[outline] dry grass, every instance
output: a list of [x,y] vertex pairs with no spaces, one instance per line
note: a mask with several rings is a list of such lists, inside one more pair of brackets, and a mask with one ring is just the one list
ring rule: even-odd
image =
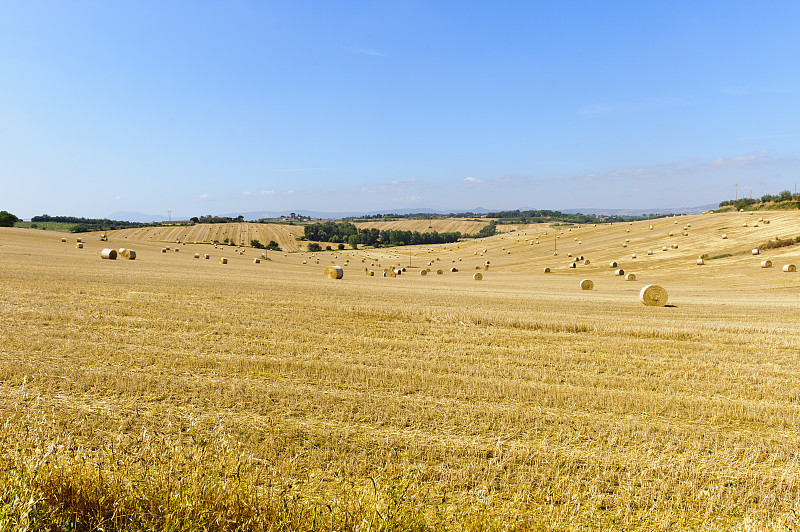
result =
[[[235,254],[226,266],[191,258],[200,247],[186,246],[185,253],[160,254],[161,244],[137,243],[137,260],[112,263],[98,258],[104,243],[87,238],[88,252],[60,245],[60,237],[22,229],[1,229],[0,326],[0,529],[345,530],[435,529],[580,530],[610,529],[669,530],[791,529],[800,526],[800,337],[795,316],[800,277],[758,269],[760,258],[741,254],[697,270],[693,261],[701,248],[717,254],[744,247],[741,235],[701,242],[704,217],[691,217],[693,235],[679,250],[636,260],[641,282],[621,283],[599,265],[541,273],[553,251],[494,237],[473,245],[490,248],[493,275],[476,284],[469,275],[366,277],[354,264],[339,283],[325,282],[321,267],[277,254],[265,266]],[[622,226],[576,230],[594,264],[609,263]],[[653,281],[666,287],[673,307],[646,307],[638,301],[638,288]],[[437,256],[446,262],[472,251],[464,245],[417,251],[419,266]],[[574,289],[585,269],[605,274],[605,280],[589,293]],[[647,221],[630,226],[632,246],[647,250]],[[772,260],[791,261],[791,248],[776,250]],[[515,247],[520,251],[509,257],[499,247]]]

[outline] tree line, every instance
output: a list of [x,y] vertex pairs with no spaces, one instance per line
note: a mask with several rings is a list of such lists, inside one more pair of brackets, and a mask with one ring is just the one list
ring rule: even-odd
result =
[[463,235],[459,232],[446,232],[440,233],[436,231],[426,232],[395,230],[381,230],[374,228],[359,229],[354,224],[347,222],[333,222],[329,222],[309,224],[304,227],[304,240],[349,244],[354,248],[359,245],[379,247],[411,245],[439,244],[457,242]]
[[794,194],[789,190],[782,190],[778,195],[766,194],[758,198],[741,198],[733,200],[726,200],[719,203],[720,208],[727,206],[733,206],[737,209],[742,209],[757,203],[782,202],[796,201],[799,202],[798,207],[800,207],[800,194]]
[[52,216],[45,214],[38,216],[31,217],[31,222],[51,222],[70,223],[75,224],[69,231],[75,233],[97,231],[104,231],[136,227],[141,227],[161,225],[157,223],[142,223],[114,220],[106,219],[96,219],[80,217],[64,216]]

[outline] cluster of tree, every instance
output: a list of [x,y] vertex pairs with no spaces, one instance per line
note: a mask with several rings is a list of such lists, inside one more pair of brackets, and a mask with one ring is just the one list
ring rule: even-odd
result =
[[355,248],[359,245],[380,247],[392,246],[451,243],[459,240],[462,236],[460,232],[451,232],[439,233],[435,231],[422,233],[415,231],[389,230],[381,230],[374,228],[359,229],[354,224],[347,222],[324,222],[304,226],[304,239],[323,242],[346,243]]
[[270,240],[268,244],[264,245],[258,239],[253,239],[250,243],[253,248],[271,250],[277,251],[281,251],[281,249],[277,242]]
[[0,227],[13,227],[16,222],[19,221],[18,217],[3,209],[0,213]]
[[617,216],[619,215],[608,216],[586,215],[581,213],[571,214],[548,210],[513,210],[487,213],[486,217],[499,219],[501,223],[518,223],[522,224],[533,223],[560,222],[586,224],[591,223],[602,223],[632,221],[647,218],[643,216]]
[[242,222],[244,218],[241,214],[235,218],[228,217],[222,216],[213,216],[209,214],[204,216],[190,218],[190,220],[193,224],[202,223],[221,223],[238,222]]
[[81,217],[63,216],[52,216],[45,214],[38,216],[31,217],[31,222],[37,223],[42,222],[50,222],[71,223],[75,224],[69,231],[76,233],[95,231],[106,231],[116,229],[161,225],[157,223],[142,223],[105,219],[94,219]]
[[777,202],[800,201],[800,194],[794,194],[789,190],[784,190],[776,195],[766,194],[758,198],[742,198],[735,200],[727,200],[719,203],[719,207],[733,206],[737,209],[741,209],[754,204],[759,203]]

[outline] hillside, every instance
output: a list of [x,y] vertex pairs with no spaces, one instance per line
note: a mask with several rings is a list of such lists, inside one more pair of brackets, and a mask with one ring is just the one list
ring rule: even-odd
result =
[[177,241],[192,243],[205,243],[209,244],[215,241],[222,243],[227,238],[236,245],[249,246],[252,240],[258,240],[262,245],[274,240],[284,251],[295,251],[300,249],[300,243],[294,238],[303,234],[302,226],[242,222],[240,223],[200,224],[189,226],[175,226],[149,227],[115,230],[107,232],[109,239],[128,241],[155,242],[173,243]]

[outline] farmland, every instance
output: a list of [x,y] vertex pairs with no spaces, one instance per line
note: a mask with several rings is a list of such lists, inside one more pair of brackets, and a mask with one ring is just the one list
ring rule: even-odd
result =
[[[201,244],[243,229],[208,224],[204,234],[172,233],[197,227],[110,230],[108,243],[88,233],[83,250],[74,248],[74,235],[16,228],[0,228],[0,447],[3,459],[0,528],[51,523],[83,529],[340,529],[677,530],[797,529],[800,506],[800,274],[782,272],[782,264],[800,264],[800,244],[751,252],[766,242],[800,236],[800,213],[788,211],[687,216],[600,226],[518,225],[496,236],[447,245],[307,253],[292,247],[294,226],[272,226],[245,239],[276,240],[287,253],[269,252],[269,260],[254,264],[261,251]],[[639,289],[654,282],[669,292],[668,307],[647,307],[638,302]],[[137,260],[100,260],[104,247],[137,249]],[[322,269],[334,263],[344,267],[342,280],[323,279]],[[638,278],[633,282],[614,275],[610,261]],[[384,278],[379,274],[387,267],[407,268],[398,278]],[[594,280],[594,290],[579,290],[583,278]]]

